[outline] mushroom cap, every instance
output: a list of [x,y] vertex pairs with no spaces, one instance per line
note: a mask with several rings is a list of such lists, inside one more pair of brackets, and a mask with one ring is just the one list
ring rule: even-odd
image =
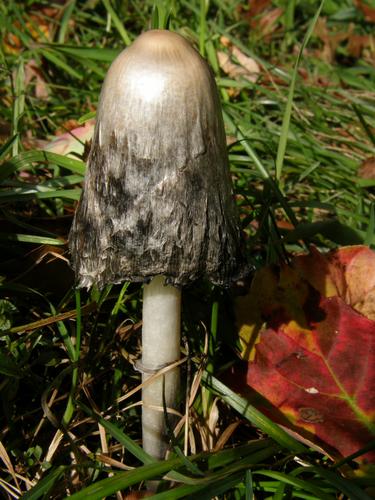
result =
[[215,284],[228,285],[248,272],[248,266],[242,248],[236,208],[233,200],[220,102],[214,78],[207,64],[190,44],[178,34],[164,30],[151,30],[141,35],[114,60],[106,76],[100,96],[95,131],[89,158],[83,193],[75,215],[69,238],[72,265],[76,273],[78,286],[89,287],[95,282],[100,288],[107,284],[125,281],[147,281],[157,275],[164,275],[167,282],[178,286],[187,284],[204,275]]

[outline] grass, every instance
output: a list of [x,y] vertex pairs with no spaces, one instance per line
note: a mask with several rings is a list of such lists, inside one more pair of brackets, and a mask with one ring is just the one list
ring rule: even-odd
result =
[[[223,0],[96,2],[72,1],[56,4],[12,1],[0,5],[1,50],[0,55],[0,209],[1,213],[0,386],[2,413],[0,420],[0,487],[5,498],[119,498],[143,488],[145,480],[163,477],[156,498],[241,498],[368,499],[375,482],[349,458],[336,467],[333,461],[292,438],[219,380],[222,373],[235,359],[236,338],[230,294],[202,281],[185,291],[183,301],[184,373],[187,394],[182,395],[179,429],[168,461],[157,463],[140,448],[140,377],[133,366],[140,353],[140,286],[133,284],[76,292],[68,260],[66,240],[83,179],[86,154],[69,157],[41,150],[48,140],[94,116],[101,84],[111,60],[145,28],[167,26],[187,36],[212,64],[222,98],[231,167],[249,255],[255,267],[285,259],[290,252],[301,251],[311,242],[324,250],[358,242],[375,246],[375,179],[363,179],[357,174],[361,164],[374,155],[375,87],[374,52],[370,45],[354,57],[347,38],[334,48],[312,29],[320,11],[316,0],[287,2],[276,0],[263,12],[250,11],[247,2]],[[347,32],[351,23],[357,35],[368,36],[373,26],[351,0],[326,1],[320,14],[330,33]],[[236,52],[258,61],[260,69],[254,80],[227,74],[219,66],[217,52]],[[279,8],[284,10],[272,25],[271,15]]]

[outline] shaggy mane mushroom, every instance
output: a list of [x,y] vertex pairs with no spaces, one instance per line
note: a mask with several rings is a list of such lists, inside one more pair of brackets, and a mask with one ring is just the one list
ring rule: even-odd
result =
[[[96,124],[81,201],[77,209],[69,238],[72,265],[76,273],[78,286],[90,287],[95,283],[100,289],[107,284],[127,281],[144,282],[143,317],[143,355],[141,364],[144,380],[161,368],[180,358],[180,315],[181,287],[204,277],[216,285],[227,286],[249,272],[241,243],[238,219],[232,193],[221,108],[214,77],[208,65],[188,42],[178,34],[163,30],[151,30],[141,35],[117,57],[109,69],[101,91]],[[167,406],[174,408],[179,376],[175,367],[165,375],[148,384],[143,391],[143,447],[155,457],[162,458],[166,452],[167,440],[164,434],[163,389]]]

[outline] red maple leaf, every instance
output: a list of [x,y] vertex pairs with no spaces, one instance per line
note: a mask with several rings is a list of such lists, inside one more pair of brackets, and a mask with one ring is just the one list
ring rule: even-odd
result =
[[[238,309],[242,355],[248,362],[246,384],[270,402],[272,406],[262,409],[276,421],[287,425],[301,436],[329,450],[335,450],[344,456],[355,453],[375,437],[375,321],[371,318],[373,313],[375,282],[375,253],[366,247],[356,246],[343,248],[325,255],[314,250],[309,254],[294,258],[291,265],[262,269],[255,279],[249,295],[241,299]],[[362,460],[375,461],[375,451],[362,456]]]

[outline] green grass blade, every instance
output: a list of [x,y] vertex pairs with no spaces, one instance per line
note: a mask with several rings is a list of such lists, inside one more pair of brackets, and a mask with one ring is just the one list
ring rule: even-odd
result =
[[209,454],[207,457],[207,465],[208,469],[213,470],[222,467],[224,467],[233,462],[236,462],[240,459],[246,456],[256,454],[254,453],[265,448],[271,448],[276,452],[280,450],[275,448],[275,444],[273,440],[268,438],[266,439],[258,439],[247,444],[238,446],[234,448],[230,448],[222,450],[220,452]]
[[12,137],[0,147],[0,159],[2,159],[8,152],[10,148],[18,138],[18,134],[16,134]]
[[364,242],[365,245],[371,246],[375,245],[375,202],[373,202],[370,207],[370,217],[368,226]]
[[374,146],[375,146],[375,136],[373,132],[371,127],[369,126],[364,117],[362,112],[360,111],[359,107],[354,104],[353,103],[352,107],[356,114],[360,122],[368,137]]
[[21,119],[24,112],[25,106],[25,77],[24,62],[21,56],[17,69],[15,80],[14,98],[13,109],[13,113],[12,134],[17,137],[17,139],[13,142],[12,146],[12,150],[13,156],[17,155],[19,150],[19,137],[18,137],[20,124]]
[[254,475],[260,475],[275,479],[285,483],[294,487],[298,490],[306,491],[315,495],[317,499],[322,500],[335,500],[336,496],[333,496],[326,493],[320,488],[310,481],[307,481],[296,478],[291,475],[275,471],[267,470],[258,470],[254,471]]
[[159,29],[159,5],[156,3],[153,4],[153,5],[151,17],[151,29]]
[[72,57],[76,57],[84,60],[89,59],[93,61],[99,61],[111,63],[117,56],[122,51],[119,49],[102,48],[88,47],[76,47],[76,46],[61,44],[45,43],[41,46],[53,49],[54,51],[64,53]]
[[0,241],[9,241],[7,242],[15,241],[25,243],[29,243],[41,245],[45,245],[60,246],[65,245],[65,242],[56,238],[52,238],[41,236],[32,235],[16,233],[0,233]]
[[[242,483],[251,467],[255,467],[259,464],[262,464],[277,451],[277,445],[266,448],[244,458],[239,455],[238,460],[227,466],[213,473],[207,472],[205,477],[195,479],[184,485],[166,492],[161,493],[155,497],[161,500],[167,500],[180,498],[184,498],[189,495],[195,494],[199,492],[199,499],[205,499],[209,500],[215,496],[223,493],[236,486],[241,481]],[[167,474],[169,478],[173,474]]]
[[219,380],[206,372],[203,372],[202,381],[203,385],[217,394],[228,404],[254,425],[263,431],[283,447],[295,452],[306,452],[307,450],[304,445],[303,445],[290,436],[276,424],[254,407],[245,399],[235,393]]
[[228,114],[224,112],[223,114],[225,120],[231,127],[235,132],[236,137],[241,143],[241,144],[249,156],[249,158],[253,161],[259,172],[264,181],[269,184],[269,185],[286,214],[295,227],[298,225],[298,221],[295,216],[293,211],[288,204],[286,199],[280,190],[278,186],[274,181],[266,168],[263,164],[254,150],[250,145],[248,140],[243,132],[239,126],[236,126],[231,118]]
[[72,172],[79,174],[84,175],[85,171],[85,162],[62,155],[41,150],[36,150],[32,151],[28,151],[20,154],[3,163],[0,169],[0,183],[6,179],[12,174],[21,169],[33,169],[33,163],[49,163],[63,167]]
[[71,18],[74,9],[76,5],[76,0],[71,0],[66,3],[66,4],[64,8],[64,13],[61,22],[58,37],[58,42],[60,43],[64,43],[67,31],[69,26],[69,22]]
[[119,33],[125,45],[127,46],[131,44],[131,40],[126,30],[123,25],[112,6],[110,2],[110,0],[103,0],[103,4],[105,7],[108,13],[111,17],[115,26]]
[[111,477],[97,482],[70,496],[68,500],[99,500],[116,492],[121,491],[130,486],[151,479],[159,477],[178,466],[181,460],[176,458],[167,461],[159,462],[154,462],[123,473],[118,473]]
[[171,8],[168,2],[162,1],[158,1],[154,2],[151,18],[151,25],[152,29],[168,29],[169,24],[171,15]]
[[20,201],[24,202],[29,199],[38,199],[61,198],[73,200],[79,200],[81,193],[81,189],[61,190],[54,190],[46,191],[42,192],[35,188],[35,189],[30,188],[24,190],[12,192],[12,191],[0,193],[0,204],[5,204],[11,202],[15,202]]
[[311,36],[319,16],[325,0],[322,0],[310,24],[301,46],[293,71],[289,89],[288,97],[283,119],[276,160],[276,180],[279,181],[281,176],[285,154],[288,137],[289,128],[296,81],[298,73],[298,68],[304,51]]
[[215,480],[211,479],[207,479],[198,484],[186,485],[178,486],[168,491],[166,491],[153,495],[154,500],[177,500],[183,498],[199,498],[199,500],[210,500],[224,493],[230,489],[235,487],[243,478],[244,474],[242,473],[237,473],[230,477],[220,478]]
[[372,440],[364,447],[352,454],[343,458],[332,465],[332,469],[336,469],[342,466],[343,465],[348,463],[357,458],[370,451],[374,451],[375,449],[375,440]]
[[114,424],[113,424],[94,412],[92,410],[82,403],[78,403],[82,410],[96,420],[108,431],[110,435],[114,438],[120,443],[131,453],[143,463],[146,464],[154,463],[156,460],[149,455],[137,444],[130,438],[120,429]]
[[253,487],[253,482],[251,470],[250,469],[246,471],[245,478],[245,489],[246,487],[245,494],[245,500],[253,500],[254,496]]
[[279,485],[273,497],[273,500],[283,500],[286,487],[285,483],[279,483]]
[[340,245],[348,245],[363,244],[365,233],[361,231],[345,225],[336,220],[326,220],[309,223],[300,223],[298,227],[288,233],[285,238],[285,242],[296,242],[302,239],[305,240],[310,240],[316,236],[321,235],[331,241]]
[[311,466],[309,467],[302,467],[292,472],[294,476],[300,474],[298,473],[305,474],[303,473],[309,474],[309,471],[312,471],[316,473],[316,475],[326,480],[339,491],[343,493],[352,500],[370,500],[371,497],[353,482],[332,471],[322,468],[324,467]]
[[73,67],[62,59],[61,55],[50,49],[40,49],[40,51],[45,58],[52,63],[61,70],[69,75],[74,78],[80,80],[84,79],[84,75],[72,68]]
[[287,46],[289,45],[292,40],[292,35],[291,31],[293,30],[295,21],[295,16],[296,0],[287,0],[289,1],[285,2],[284,23],[285,31],[286,31],[285,38],[287,42]]
[[61,476],[65,470],[65,466],[59,466],[52,470],[32,488],[24,494],[22,495],[22,499],[27,500],[37,500],[40,498],[45,496],[51,488]]
[[209,5],[209,0],[200,0],[199,26],[199,47],[200,53],[204,58],[205,56],[205,50],[207,26],[206,16]]
[[[56,177],[39,184],[36,186],[41,186],[45,189],[50,189],[63,188],[67,186],[71,186],[82,182],[84,178],[82,175],[72,174],[73,175],[68,175],[61,177]],[[27,182],[22,185],[27,186]]]
[[76,326],[75,331],[76,329],[75,335],[76,333],[75,346],[75,360],[78,361],[80,357],[81,341],[81,337],[82,333],[81,328],[82,324],[81,307],[81,298],[80,291],[81,290],[77,289],[75,290],[76,308],[77,313],[76,320]]
[[[76,288],[75,292],[76,306],[76,318],[75,337],[74,348],[72,340],[69,344],[73,347],[74,351],[71,355],[74,363],[78,363],[80,358],[81,340],[81,305],[80,290]],[[72,382],[69,396],[64,414],[62,418],[62,423],[64,427],[67,427],[71,420],[73,416],[75,408],[75,397],[78,380],[78,366],[74,366],[72,374]],[[70,338],[68,336],[66,331],[66,338]],[[63,325],[62,321],[60,325]]]
[[90,111],[82,116],[77,120],[80,125],[83,124],[89,120],[96,117],[96,111]]
[[18,365],[11,357],[6,355],[2,352],[0,350],[0,374],[10,377],[15,378],[20,378],[22,375],[20,371],[20,367]]

